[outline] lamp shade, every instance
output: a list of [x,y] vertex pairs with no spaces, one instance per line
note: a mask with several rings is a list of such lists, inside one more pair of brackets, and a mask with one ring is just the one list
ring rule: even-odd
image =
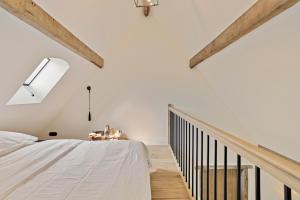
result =
[[159,4],[158,0],[134,0],[136,7],[146,7],[155,6],[159,5]]

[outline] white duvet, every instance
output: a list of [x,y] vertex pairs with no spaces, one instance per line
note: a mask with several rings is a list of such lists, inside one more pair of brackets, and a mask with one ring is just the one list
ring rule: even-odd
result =
[[11,200],[151,200],[151,195],[149,169],[149,164],[147,151],[143,143],[132,141],[91,142],[87,141],[71,140],[53,140],[39,143],[25,147],[6,156],[0,157],[0,199]]

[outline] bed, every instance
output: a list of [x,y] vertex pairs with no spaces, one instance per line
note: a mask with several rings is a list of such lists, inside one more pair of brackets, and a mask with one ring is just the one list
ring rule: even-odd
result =
[[0,199],[7,200],[151,200],[151,195],[149,169],[149,161],[146,148],[143,143],[135,141],[96,141],[98,142],[75,140],[49,140],[25,145],[4,155],[0,156]]

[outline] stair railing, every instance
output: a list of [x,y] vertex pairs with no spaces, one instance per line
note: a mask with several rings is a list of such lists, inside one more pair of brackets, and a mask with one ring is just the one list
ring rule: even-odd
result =
[[[241,162],[243,158],[255,165],[255,200],[261,200],[261,170],[263,170],[278,180],[283,184],[284,192],[284,200],[292,200],[292,189],[300,194],[300,164],[297,162],[282,156],[275,152],[269,151],[264,148],[257,146],[235,136],[216,127],[198,119],[190,115],[171,105],[168,108],[169,122],[169,143],[183,176],[192,195],[197,200],[204,200],[203,182],[206,178],[206,200],[209,200],[209,171],[208,169],[205,178],[203,173],[204,169],[203,157],[204,159],[204,136],[207,136],[207,144],[206,167],[210,166],[210,152],[211,138],[214,138],[213,144],[214,148],[214,200],[217,200],[217,188],[218,178],[217,174],[218,160],[218,143],[224,144],[224,195],[223,199],[227,200],[227,161],[228,157],[227,152],[230,149],[237,154],[236,160],[237,166],[237,200],[242,200]],[[200,172],[196,169],[200,166]]]

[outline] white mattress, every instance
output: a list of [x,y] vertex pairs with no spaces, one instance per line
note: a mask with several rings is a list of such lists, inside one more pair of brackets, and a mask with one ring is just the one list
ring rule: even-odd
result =
[[74,140],[53,140],[39,143],[25,147],[4,157],[0,157],[0,199],[11,200],[117,200],[150,200],[151,196],[148,153],[142,142],[128,141],[93,142]]

